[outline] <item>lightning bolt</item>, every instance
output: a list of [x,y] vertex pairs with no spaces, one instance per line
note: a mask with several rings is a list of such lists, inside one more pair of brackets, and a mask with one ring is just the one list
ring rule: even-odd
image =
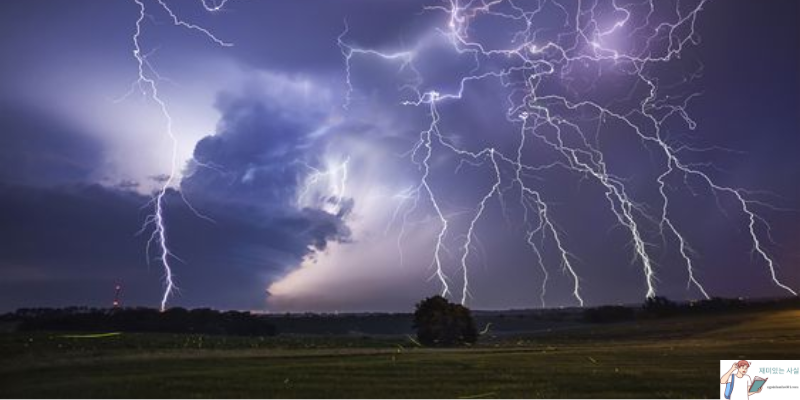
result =
[[[423,174],[419,185],[413,192],[414,196],[417,197],[424,192],[431,203],[441,224],[441,229],[438,234],[434,254],[433,264],[435,267],[435,274],[442,285],[442,296],[447,296],[450,292],[448,279],[444,272],[441,256],[441,252],[446,249],[443,242],[448,229],[448,220],[445,216],[439,204],[428,179],[431,171],[430,160],[433,154],[433,135],[438,135],[438,128],[439,116],[435,107],[435,101],[430,101],[431,124],[428,130],[424,131],[412,155],[412,159],[414,159],[418,150],[424,147],[424,154],[419,166],[423,169]],[[429,94],[432,99],[438,97],[438,93],[432,92]],[[419,202],[415,200],[415,206]]]
[[[458,89],[423,88],[424,78],[417,67],[423,42],[408,50],[390,52],[360,47],[347,43],[348,24],[336,40],[344,58],[347,90],[345,108],[353,103],[354,86],[351,66],[359,59],[401,64],[400,69],[414,72],[403,89],[402,105],[425,108],[431,122],[407,154],[420,173],[419,184],[400,196],[411,203],[402,214],[399,207],[391,221],[401,221],[398,247],[410,215],[423,203],[429,203],[440,227],[433,250],[431,264],[446,296],[451,293],[451,285],[442,256],[451,227],[431,178],[434,171],[431,161],[436,154],[449,154],[460,158],[456,173],[464,164],[488,168],[495,175],[492,184],[477,203],[467,226],[458,264],[462,277],[461,303],[469,299],[469,261],[478,223],[492,198],[506,211],[504,191],[515,190],[527,228],[525,239],[543,273],[540,298],[543,308],[549,275],[543,255],[549,244],[558,256],[563,272],[573,280],[572,297],[583,307],[578,262],[550,210],[547,196],[528,181],[538,172],[555,167],[600,184],[604,192],[606,207],[630,238],[633,262],[641,266],[645,299],[657,296],[657,266],[652,253],[660,246],[648,240],[649,227],[653,227],[665,245],[667,235],[675,239],[687,273],[687,290],[693,288],[706,299],[710,296],[699,280],[692,249],[680,225],[671,216],[673,195],[668,190],[668,180],[683,180],[685,189],[695,195],[698,184],[705,187],[725,214],[718,197],[725,196],[738,205],[738,211],[746,221],[753,252],[765,265],[775,286],[795,296],[797,292],[780,281],[776,272],[777,264],[763,244],[763,231],[769,236],[770,224],[758,214],[758,208],[772,206],[755,198],[752,191],[720,184],[704,167],[716,168],[710,164],[688,163],[678,156],[683,152],[701,153],[717,149],[697,149],[668,140],[663,130],[669,118],[680,120],[691,131],[697,127],[687,112],[688,103],[699,94],[667,95],[674,88],[660,83],[659,69],[681,57],[684,49],[698,43],[696,20],[709,0],[697,0],[693,3],[646,0],[621,6],[617,0],[564,2],[555,0],[539,0],[524,7],[514,0],[444,0],[441,5],[424,7],[425,11],[445,14],[445,26],[436,28],[436,33],[445,39],[454,53],[470,56],[475,68],[459,77]],[[438,104],[462,101],[468,86],[485,81],[497,81],[509,94],[505,120],[521,126],[516,153],[508,155],[493,146],[472,150],[457,145],[441,132]],[[655,206],[636,200],[624,178],[610,172],[606,161],[610,156],[598,145],[604,126],[613,123],[641,143],[659,169],[655,183],[660,201]],[[635,81],[627,98],[605,104],[592,97],[605,70]],[[477,22],[485,18],[504,21],[518,27],[506,48],[480,40],[483,30]],[[561,160],[539,166],[523,160],[525,151],[532,142],[554,151]],[[546,13],[564,15],[557,35],[550,33],[555,28],[538,26],[538,18]],[[545,86],[554,79],[564,86],[567,94],[554,92]],[[596,75],[580,82],[577,71],[582,68],[596,71]],[[700,76],[701,66],[683,80],[689,82]],[[637,87],[646,89],[644,94],[635,94]],[[627,47],[615,42],[629,40]]]
[[[143,30],[143,23],[148,14],[145,0],[133,0],[139,10],[138,17],[135,23],[135,30],[131,38],[133,45],[133,56],[137,64],[138,78],[131,84],[131,91],[122,98],[123,99],[138,90],[141,94],[156,104],[165,122],[165,132],[171,143],[170,164],[169,172],[160,180],[161,186],[154,194],[150,203],[153,207],[153,212],[145,220],[140,232],[151,230],[146,249],[147,259],[149,264],[151,246],[157,246],[157,258],[164,270],[164,289],[160,303],[162,311],[166,309],[168,301],[177,288],[175,284],[172,264],[173,260],[181,261],[170,249],[168,239],[165,215],[165,208],[167,192],[175,183],[178,166],[178,140],[173,129],[173,119],[166,103],[159,93],[158,81],[162,79],[148,60],[147,55],[142,51],[141,38]],[[233,45],[218,38],[205,28],[182,20],[163,0],[155,0],[151,5],[165,12],[170,18],[174,26],[192,31],[198,32],[220,46],[227,47]],[[201,0],[202,7],[210,12],[220,11],[228,0],[221,0],[217,2]],[[182,198],[193,212],[202,218],[208,219],[191,206],[181,194]]]
[[298,195],[298,206],[302,207],[308,204],[317,207],[320,199],[312,197],[312,190],[323,183],[327,183],[328,186],[319,191],[325,194],[322,200],[321,208],[335,215],[339,213],[343,210],[343,202],[346,198],[346,192],[348,177],[348,166],[350,162],[350,157],[346,157],[343,161],[324,170],[312,166],[306,163],[303,164],[312,172],[305,176],[304,181]]

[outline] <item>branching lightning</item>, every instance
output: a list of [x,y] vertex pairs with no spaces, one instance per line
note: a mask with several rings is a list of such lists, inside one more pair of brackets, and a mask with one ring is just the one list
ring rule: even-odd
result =
[[[346,157],[342,162],[329,167],[324,170],[305,164],[305,166],[312,172],[305,177],[298,195],[298,202],[300,207],[304,207],[308,205],[322,209],[332,214],[337,215],[343,211],[346,198],[347,189],[349,157]],[[312,196],[317,193],[311,191],[321,185],[326,186],[319,191],[326,194],[322,196]]]
[[[178,141],[173,130],[173,121],[166,103],[159,93],[158,81],[162,79],[147,59],[147,54],[142,51],[141,38],[143,30],[143,23],[147,15],[146,0],[132,0],[139,7],[139,14],[135,24],[135,30],[131,38],[133,45],[133,55],[137,63],[138,78],[133,82],[129,95],[137,90],[156,104],[165,122],[165,132],[171,142],[171,159],[169,172],[160,180],[161,186],[155,193],[151,202],[153,206],[153,213],[146,218],[140,233],[151,229],[146,250],[147,257],[149,263],[151,246],[157,246],[157,259],[161,264],[164,270],[164,290],[161,301],[161,307],[162,311],[166,309],[168,300],[176,289],[171,261],[180,259],[175,256],[168,245],[167,226],[165,218],[165,207],[167,192],[175,182],[178,166]],[[205,28],[191,23],[186,22],[177,16],[164,0],[154,0],[156,7],[167,13],[175,26],[201,33],[216,44],[224,47],[231,46],[229,42],[222,41]],[[201,4],[206,10],[211,12],[220,10],[228,0],[221,0],[217,2],[202,0]],[[209,219],[205,215],[200,214],[187,202],[190,209],[202,218]]]
[[[696,195],[698,186],[709,192],[722,210],[721,197],[736,205],[736,214],[745,220],[754,256],[765,266],[774,285],[795,296],[797,292],[779,280],[777,263],[765,245],[771,242],[769,222],[758,213],[762,207],[772,207],[758,199],[754,192],[720,183],[708,170],[718,168],[710,163],[689,163],[686,153],[701,154],[718,148],[696,148],[675,142],[665,133],[668,120],[680,120],[689,131],[698,128],[686,109],[698,92],[671,97],[657,70],[681,57],[685,49],[698,43],[695,22],[709,0],[671,1],[672,9],[655,0],[627,1],[607,0],[538,0],[525,5],[515,0],[444,0],[441,5],[425,7],[427,12],[444,14],[443,26],[434,32],[457,54],[473,61],[470,72],[458,72],[456,89],[437,86],[418,69],[426,43],[398,51],[384,51],[350,45],[348,22],[336,40],[345,61],[346,110],[355,102],[353,63],[376,61],[395,63],[411,75],[400,89],[404,97],[401,104],[423,110],[430,119],[407,154],[419,171],[419,180],[399,196],[403,201],[391,220],[400,222],[398,241],[402,259],[402,239],[412,213],[427,205],[437,228],[430,264],[443,296],[457,296],[464,304],[475,294],[470,291],[470,268],[482,221],[487,218],[487,210],[496,203],[506,216],[508,199],[514,199],[522,213],[525,240],[542,275],[539,297],[544,308],[552,276],[547,260],[555,256],[562,272],[569,280],[575,304],[584,305],[581,271],[585,266],[578,257],[567,233],[559,227],[556,203],[532,178],[544,170],[561,169],[600,186],[605,196],[596,202],[611,214],[630,240],[632,261],[641,268],[644,298],[652,298],[659,292],[656,250],[661,250],[653,232],[665,242],[673,239],[687,276],[686,287],[709,299],[695,253],[675,214],[672,182],[683,181],[683,189]],[[176,288],[172,262],[179,260],[169,246],[165,209],[168,193],[178,179],[178,142],[167,102],[159,91],[159,83],[165,80],[153,66],[142,46],[142,32],[150,11],[164,15],[175,27],[203,35],[217,46],[232,46],[202,26],[183,20],[165,0],[133,0],[139,11],[131,38],[138,76],[130,88],[155,103],[163,119],[165,133],[171,144],[171,164],[148,205],[153,207],[140,232],[149,232],[146,251],[149,260],[153,246],[164,272],[163,311]],[[447,103],[462,102],[473,85],[497,83],[507,94],[508,107],[502,117],[520,129],[513,132],[515,152],[493,145],[478,149],[457,142],[445,133],[440,114]],[[654,183],[660,197],[655,205],[639,199],[625,178],[612,173],[607,160],[613,157],[599,145],[599,138],[611,123],[620,128],[615,134],[630,135],[652,154],[659,173]],[[458,215],[449,212],[436,181],[437,157],[446,155],[460,160],[456,172],[466,165],[487,171],[491,182],[470,207],[463,232],[459,232]],[[349,159],[323,170],[311,166],[297,202],[307,201],[315,184],[327,183],[324,209],[338,214],[345,206]],[[600,80],[612,73],[633,81],[628,97],[619,101],[600,101],[592,97]],[[515,29],[504,47],[483,39],[482,21],[504,21]],[[545,148],[558,155],[558,160],[539,165],[528,161],[535,148]],[[560,31],[553,36],[553,27],[540,26],[539,17],[547,13],[561,17]],[[199,0],[202,10],[220,12],[229,0]],[[451,266],[448,261],[448,240],[457,242],[458,254]],[[595,71],[586,79],[575,79],[581,69]],[[564,94],[547,86],[557,80],[564,88]],[[700,67],[684,80],[690,81],[700,76]],[[189,208],[201,218],[208,219],[188,203]],[[451,274],[462,284],[457,291]],[[644,88],[645,95],[633,93]]]
[[[697,149],[668,140],[664,132],[668,118],[679,119],[688,130],[697,129],[686,108],[697,93],[670,97],[657,69],[680,58],[684,49],[698,43],[695,22],[709,0],[697,0],[690,6],[680,1],[669,2],[673,9],[663,8],[667,2],[644,0],[637,3],[599,0],[570,2],[555,0],[539,0],[525,6],[514,0],[445,0],[442,5],[426,7],[426,11],[445,13],[445,26],[436,30],[456,54],[470,56],[475,66],[468,74],[459,75],[460,83],[455,91],[432,86],[419,71],[422,43],[409,50],[386,52],[348,44],[349,25],[336,40],[345,59],[347,93],[345,108],[351,105],[353,89],[352,63],[376,61],[398,63],[414,75],[402,89],[409,96],[401,104],[423,108],[430,117],[430,125],[423,131],[409,153],[411,161],[420,169],[419,184],[401,195],[410,204],[402,213],[398,210],[401,238],[410,214],[424,203],[429,204],[440,226],[434,247],[431,264],[446,296],[452,293],[452,283],[442,256],[451,227],[433,180],[433,159],[437,152],[454,156],[469,165],[488,168],[493,175],[492,184],[476,204],[461,246],[458,266],[462,276],[461,303],[469,299],[469,261],[477,226],[493,198],[505,209],[505,191],[515,191],[528,228],[525,239],[543,273],[540,298],[544,307],[549,275],[543,256],[550,245],[559,258],[563,272],[572,279],[572,296],[582,307],[580,268],[549,206],[548,197],[526,179],[539,171],[558,167],[600,184],[606,195],[602,201],[631,239],[633,261],[641,266],[645,299],[657,296],[657,268],[653,252],[659,245],[648,241],[648,227],[654,227],[660,237],[674,237],[687,272],[687,288],[710,298],[698,276],[695,257],[679,223],[671,217],[672,206],[667,180],[683,180],[686,190],[694,194],[696,185],[702,184],[720,204],[718,196],[725,196],[738,205],[738,211],[745,220],[754,253],[767,268],[773,284],[794,296],[797,292],[780,281],[776,271],[776,262],[764,246],[764,234],[769,239],[769,225],[756,208],[770,206],[752,197],[753,192],[719,183],[704,167],[717,167],[684,161],[682,152],[702,153],[716,149]],[[462,101],[469,86],[482,81],[497,81],[509,95],[505,119],[521,126],[515,155],[508,155],[493,147],[471,150],[448,139],[440,126],[440,104]],[[598,146],[603,125],[612,122],[641,142],[643,147],[658,154],[659,174],[655,182],[661,199],[655,207],[637,201],[625,179],[610,172],[605,159],[611,157]],[[609,70],[635,82],[627,99],[616,104],[602,104],[585,94],[592,93],[603,72]],[[508,47],[502,48],[479,39],[483,33],[478,24],[485,19],[501,20],[518,27]],[[530,145],[546,146],[560,156],[560,161],[538,166],[524,160]],[[557,35],[548,34],[553,28],[537,27],[538,17],[544,13],[563,15],[563,23]],[[585,85],[572,91],[578,68],[598,70]],[[546,89],[545,82],[560,81],[568,95]],[[693,80],[700,74],[699,68],[684,80]],[[596,124],[596,133],[587,128],[587,120]],[[634,95],[635,88],[645,88],[645,95]],[[631,41],[626,46],[615,43],[620,40]]]

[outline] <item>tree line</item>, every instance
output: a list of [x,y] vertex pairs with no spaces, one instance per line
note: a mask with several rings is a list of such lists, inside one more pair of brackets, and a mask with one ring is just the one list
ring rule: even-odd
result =
[[646,299],[640,307],[630,306],[603,306],[584,309],[583,314],[583,321],[591,323],[607,323],[638,319],[665,318],[684,315],[695,315],[729,313],[764,310],[788,309],[800,307],[800,299],[796,298],[776,299],[748,300],[741,298],[732,299],[715,297],[707,299],[685,302],[676,302],[662,296],[657,296]]
[[[278,326],[292,333],[292,326],[299,324],[313,329],[316,334],[339,334],[362,333],[361,328],[382,333],[402,333],[409,324],[416,333],[416,340],[422,345],[435,347],[469,345],[476,343],[480,337],[471,311],[463,305],[451,303],[442,296],[432,296],[417,303],[413,314],[327,315],[311,314],[261,315],[235,311],[223,312],[205,308],[189,310],[174,307],[163,312],[150,308],[99,309],[82,307],[54,308],[26,308],[0,317],[0,321],[12,321],[18,324],[16,329],[26,331],[44,330],[97,332],[104,331],[191,333],[256,336],[272,336],[278,334]],[[604,306],[582,309],[529,311],[536,314],[514,314],[518,318],[533,318],[540,321],[561,321],[566,318],[575,322],[598,323],[611,323],[644,319],[665,318],[676,316],[744,312],[796,308],[800,307],[800,298],[764,300],[729,299],[717,298],[679,303],[657,295],[636,306]],[[502,319],[505,314],[499,313],[495,316]]]
[[277,332],[276,327],[261,316],[247,312],[231,311],[223,312],[206,308],[188,310],[183,308],[171,308],[162,312],[152,308],[136,308],[102,309],[72,307],[59,309],[47,308],[21,309],[6,318],[21,322],[17,329],[24,331],[105,331],[188,333],[217,334],[251,336],[274,336]]

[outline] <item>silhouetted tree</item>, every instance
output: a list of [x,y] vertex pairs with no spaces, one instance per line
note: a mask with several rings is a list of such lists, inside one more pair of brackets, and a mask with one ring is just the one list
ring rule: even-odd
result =
[[466,343],[471,344],[477,341],[478,333],[469,309],[459,304],[450,303],[447,299],[437,295],[426,299],[416,305],[413,322],[413,326],[417,332],[417,337],[420,343],[431,346],[449,346]]

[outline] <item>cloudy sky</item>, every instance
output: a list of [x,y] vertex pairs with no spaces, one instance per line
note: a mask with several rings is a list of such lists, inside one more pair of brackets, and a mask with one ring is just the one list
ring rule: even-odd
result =
[[[790,296],[800,289],[800,29],[795,21],[800,5],[794,1],[629,1],[474,2],[453,8],[457,2],[341,0],[276,1],[230,0],[215,12],[213,0],[89,0],[54,2],[17,0],[5,4],[0,19],[0,310],[31,306],[110,305],[118,283],[124,305],[158,306],[166,289],[159,242],[147,244],[155,226],[145,224],[154,211],[153,196],[164,190],[162,214],[176,288],[167,305],[274,311],[408,311],[419,298],[445,291],[450,298],[480,309],[549,307],[639,302],[652,293],[682,300],[716,296]],[[165,180],[174,162],[177,168],[171,181]],[[148,81],[154,82],[162,110]]]

